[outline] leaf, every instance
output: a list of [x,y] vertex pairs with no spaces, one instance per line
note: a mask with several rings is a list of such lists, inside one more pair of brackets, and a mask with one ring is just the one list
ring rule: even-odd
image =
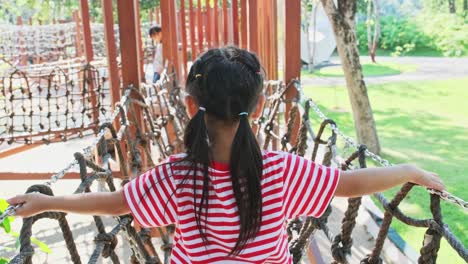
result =
[[3,227],[6,233],[10,233],[11,229],[9,217],[7,217],[4,221],[4,222],[0,224],[1,227]]
[[38,245],[42,252],[43,251],[44,253],[51,254],[52,252],[52,251],[48,246],[48,245],[41,241],[33,237],[31,237],[31,241],[32,243]]
[[[6,218],[3,223],[0,223],[0,227],[2,227],[5,231],[6,233],[10,233],[11,231],[11,225],[10,223],[14,221],[14,217],[10,216]],[[6,209],[9,205],[6,201],[5,199],[0,199],[0,214],[2,214]]]
[[5,199],[0,199],[0,211],[4,212],[9,205],[6,201]]
[[[51,254],[52,252],[48,245],[41,241],[33,237],[31,237],[31,242],[39,247],[44,253]],[[16,247],[18,248],[20,247],[19,234],[16,232],[11,232],[11,234],[15,237],[17,237]]]
[[5,258],[1,257],[3,258],[0,258],[0,264],[8,264],[9,262],[9,260]]

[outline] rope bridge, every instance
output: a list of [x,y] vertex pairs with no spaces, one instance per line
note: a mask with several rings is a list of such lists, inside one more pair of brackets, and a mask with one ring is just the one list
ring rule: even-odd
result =
[[16,142],[30,144],[39,141],[47,143],[51,141],[61,140],[65,141],[71,136],[77,135],[81,137],[87,130],[97,128],[98,122],[109,114],[110,104],[109,85],[107,81],[107,69],[104,61],[96,61],[92,63],[86,63],[80,59],[58,62],[24,68],[14,68],[0,74],[0,145],[6,141],[9,145]]
[[[46,25],[23,25],[19,26],[11,25],[0,25],[0,59],[14,66],[18,64],[22,58],[35,62],[40,61],[49,62],[63,60],[67,60],[83,56],[83,34],[80,25],[75,22]],[[106,57],[105,29],[103,24],[95,23],[91,23],[91,41],[94,55],[98,57]],[[144,53],[144,58],[146,62],[151,62],[154,48],[152,40],[149,38],[148,33],[151,24],[147,23],[141,24],[142,36],[142,41]],[[119,29],[118,25],[114,25],[114,35],[116,40],[120,39]],[[120,48],[120,42],[116,41],[118,51]]]
[[[109,165],[110,160],[118,160],[123,178],[123,183],[140,174],[143,169],[142,153],[147,153],[149,167],[172,154],[182,150],[182,141],[183,129],[188,120],[182,100],[182,92],[176,81],[175,76],[164,74],[162,81],[154,85],[143,84],[139,90],[129,86],[109,118],[99,126],[99,131],[93,143],[82,151],[75,154],[73,162],[44,185],[36,185],[29,188],[27,192],[38,192],[53,195],[50,187],[76,165],[80,168],[81,184],[76,188],[75,193],[89,192],[91,184],[95,182],[102,186],[106,185],[110,191],[115,191],[113,172]],[[365,146],[357,144],[339,130],[335,122],[326,118],[314,102],[309,99],[294,101],[286,123],[284,113],[285,95],[286,89],[297,88],[300,92],[300,85],[295,81],[285,84],[279,81],[270,81],[265,83],[265,92],[267,99],[260,118],[254,122],[253,127],[260,143],[266,149],[280,149],[304,156],[310,156],[312,160],[328,166],[339,166],[343,170],[354,169],[356,159],[361,169],[365,167],[368,156],[385,166],[390,164],[378,156],[368,151]],[[432,219],[415,219],[404,214],[398,207],[414,186],[410,183],[403,185],[395,197],[389,201],[380,193],[373,194],[385,209],[385,214],[379,234],[372,252],[360,263],[382,263],[381,254],[391,221],[395,218],[408,225],[427,229],[423,246],[420,251],[419,263],[435,263],[442,236],[464,260],[468,262],[468,251],[454,235],[443,221],[440,205],[441,197],[467,210],[467,203],[451,194],[430,193]],[[317,219],[311,217],[292,219],[287,222],[290,249],[294,263],[298,263],[311,236],[316,230],[322,230],[331,243],[331,251],[335,263],[347,263],[347,256],[351,254],[353,243],[352,235],[362,198],[350,198],[340,231],[335,235],[328,229],[327,220],[333,208],[328,207],[324,215]],[[111,259],[113,263],[121,263],[114,250],[118,242],[116,235],[122,232],[130,243],[132,251],[132,263],[162,263],[157,254],[147,228],[139,231],[132,226],[132,215],[116,217],[116,225],[109,231],[105,230],[100,217],[93,216],[98,233],[95,238],[96,248],[87,263],[96,263],[100,256]],[[31,258],[34,252],[30,242],[32,224],[42,218],[50,218],[58,220],[73,263],[82,263],[64,213],[47,212],[24,220],[20,236],[21,252],[9,263],[31,263]],[[157,229],[161,236],[164,258],[163,262],[168,264],[172,247],[173,225]],[[357,149],[348,158],[344,159],[338,155],[337,141],[340,137]],[[309,114],[315,112],[323,121],[315,134],[312,128]],[[10,207],[0,218],[1,223],[6,216],[14,214],[15,207]],[[144,118],[142,124],[138,119],[137,111],[142,111]],[[328,138],[324,137],[326,131],[332,132]]]

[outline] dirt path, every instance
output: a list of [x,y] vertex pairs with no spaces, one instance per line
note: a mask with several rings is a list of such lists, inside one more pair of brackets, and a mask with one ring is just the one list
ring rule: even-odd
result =
[[[447,79],[468,77],[468,58],[454,58],[432,57],[377,57],[377,63],[393,63],[418,65],[417,71],[407,72],[397,75],[382,76],[364,77],[366,84],[375,84],[391,82],[406,81],[429,80],[440,80]],[[344,77],[316,77],[312,78],[302,78],[302,85],[313,86],[322,86],[345,85],[345,81]],[[332,57],[330,63],[334,65],[340,64],[340,61],[338,57]],[[361,57],[361,63],[369,62],[369,57]]]

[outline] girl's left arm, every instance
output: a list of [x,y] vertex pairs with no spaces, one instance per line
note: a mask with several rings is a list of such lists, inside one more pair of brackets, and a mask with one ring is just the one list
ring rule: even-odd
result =
[[27,217],[48,211],[55,211],[94,215],[122,215],[127,214],[130,212],[123,195],[123,189],[113,192],[86,193],[61,196],[50,196],[42,194],[34,193],[25,194],[16,196],[6,201],[11,205],[22,205],[16,211],[17,216]]
[[349,171],[341,171],[340,179],[335,194],[336,196],[357,197],[382,191],[407,182],[411,182],[425,187],[443,191],[445,187],[442,181],[436,173],[423,170],[413,165],[404,164],[389,167],[373,168],[368,168]]

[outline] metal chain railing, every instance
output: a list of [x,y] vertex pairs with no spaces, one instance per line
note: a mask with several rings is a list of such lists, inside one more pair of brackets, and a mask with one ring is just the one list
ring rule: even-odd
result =
[[[456,205],[460,207],[466,211],[468,211],[468,203],[462,199],[446,191],[440,191],[432,189],[426,189],[429,193],[437,195],[442,199],[446,201]],[[333,124],[330,127],[333,131],[343,139],[347,145],[354,147],[355,149],[359,149],[359,144],[355,142],[352,138],[344,134],[337,126]],[[393,166],[392,163],[367,149],[366,148],[365,155],[384,167]],[[317,115],[323,121],[329,119],[320,109],[316,103],[312,99],[308,98],[304,100],[304,101],[309,103],[311,107]],[[298,89],[300,92],[301,90],[299,87]]]
[[[143,85],[143,94],[133,88],[129,88],[111,116],[102,126],[92,145],[85,148],[82,154],[75,154],[75,160],[60,172],[51,177],[45,186],[50,186],[64,176],[67,171],[79,163],[82,182],[76,192],[84,192],[94,180],[100,179],[108,181],[113,177],[106,164],[109,156],[107,144],[113,144],[116,148],[124,137],[130,154],[132,175],[137,176],[142,168],[140,151],[146,149],[150,142],[161,159],[178,151],[184,123],[189,119],[180,112],[180,88],[167,82],[176,81],[167,76],[168,79],[155,85]],[[323,164],[329,166],[337,159],[336,140],[339,136],[349,145],[359,149],[341,165],[343,169],[350,169],[352,160],[359,158],[360,167],[365,167],[366,156],[384,166],[391,166],[391,163],[364,148],[342,133],[334,122],[326,117],[311,99],[304,100],[304,106],[297,101],[293,102],[293,112],[289,124],[285,127],[284,117],[281,112],[285,103],[284,96],[285,87],[299,84],[292,82],[286,86],[280,82],[268,82],[265,87],[272,92],[267,94],[267,101],[262,112],[262,116],[255,124],[260,141],[268,148],[281,145],[282,149],[305,156],[308,143],[313,143],[312,160],[317,160],[319,145],[324,146]],[[431,195],[431,211],[434,219],[415,219],[405,215],[399,210],[398,205],[412,188],[413,184],[405,184],[395,198],[389,201],[380,193],[374,194],[385,210],[384,221],[371,254],[361,263],[381,263],[380,257],[392,218],[411,226],[427,228],[427,236],[432,239],[426,239],[421,251],[420,263],[433,263],[437,256],[441,239],[443,236],[462,258],[468,261],[468,251],[443,222],[440,207],[440,194]],[[335,263],[345,263],[353,245],[351,234],[355,227],[357,214],[360,204],[360,198],[348,199],[349,206],[345,214],[340,235],[334,236],[327,227],[327,220],[333,208],[329,207],[321,218],[296,219],[289,222],[287,231],[290,236],[290,251],[293,255],[294,263],[298,263],[311,234],[316,230],[322,230],[332,244],[331,248]],[[95,263],[100,255],[111,258],[114,263],[119,263],[114,251],[116,244],[115,236],[121,229],[129,241],[133,252],[133,259],[141,263],[160,263],[146,231],[138,233],[130,224],[130,219],[119,219],[118,223],[108,234],[102,227],[99,219],[95,218],[99,233],[96,237],[96,246],[89,263]],[[26,238],[31,234],[25,231],[21,251],[13,263],[23,263],[35,253]],[[311,129],[309,114],[310,107],[323,121],[316,137]],[[165,261],[169,260],[172,245],[169,237],[173,232],[172,228],[164,232],[160,229],[164,242]],[[143,112],[145,130],[137,126],[136,117],[132,114],[132,107],[139,107]],[[103,165],[98,165],[92,161],[92,152],[97,147],[103,161]],[[115,131],[111,124],[120,114],[122,126],[119,131]],[[0,218],[1,223],[6,216],[14,215],[15,207],[9,207]],[[301,116],[299,130],[294,130],[292,118]],[[326,140],[321,139],[327,125],[333,134]],[[67,238],[67,246],[72,256],[74,251],[71,237]],[[130,134],[128,128],[131,124],[137,127],[133,138]],[[110,129],[112,135],[111,139],[105,139],[105,133]],[[46,216],[56,219],[62,219],[60,215],[51,214]],[[86,167],[95,171],[86,177]],[[127,175],[127,169],[123,166],[122,173]],[[467,205],[462,199],[456,203]],[[122,157],[121,149],[115,156]],[[297,138],[297,142],[288,142],[293,138]],[[292,237],[293,232],[297,232],[297,238]],[[450,199],[460,199],[451,195]],[[284,137],[278,136],[284,132]]]

